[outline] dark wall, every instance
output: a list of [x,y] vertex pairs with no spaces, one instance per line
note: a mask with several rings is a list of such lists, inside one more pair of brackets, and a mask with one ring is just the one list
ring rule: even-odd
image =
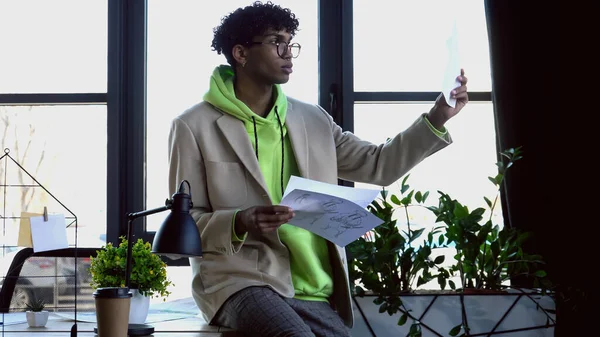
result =
[[561,20],[557,20],[556,11],[546,2],[486,0],[486,8],[492,69],[492,86],[496,117],[499,149],[522,146],[524,155],[507,174],[504,188],[505,216],[509,225],[534,232],[534,238],[527,248],[533,252],[541,253],[547,262],[546,268],[552,281],[558,286],[558,325],[555,336],[573,336],[574,330],[584,328],[585,317],[592,314],[590,294],[581,297],[581,291],[590,291],[595,278],[589,272],[598,268],[592,249],[595,244],[594,230],[598,221],[593,208],[588,208],[585,195],[596,193],[592,186],[594,176],[590,160],[595,152],[595,142],[588,142],[585,124],[590,121],[584,111],[576,109],[568,87],[584,85],[564,77],[565,73],[573,72],[559,61],[560,50],[559,41]]

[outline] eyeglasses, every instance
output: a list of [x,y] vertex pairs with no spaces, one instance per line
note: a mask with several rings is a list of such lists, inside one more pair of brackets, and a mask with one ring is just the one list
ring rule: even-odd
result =
[[269,45],[275,45],[277,48],[277,53],[280,58],[285,58],[289,50],[292,58],[296,58],[299,56],[301,49],[301,45],[298,43],[294,43],[290,44],[286,42],[279,42],[275,41],[267,42],[260,42],[252,41],[247,44],[252,45],[264,44]]

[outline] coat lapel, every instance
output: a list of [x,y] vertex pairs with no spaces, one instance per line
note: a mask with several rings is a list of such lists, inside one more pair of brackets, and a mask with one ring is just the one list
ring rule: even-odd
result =
[[268,194],[268,189],[257,160],[247,132],[244,126],[243,122],[225,113],[216,122],[219,127],[232,148],[244,166],[245,166],[252,176],[264,190],[264,193]]
[[[221,131],[236,154],[252,176],[259,184],[263,189],[265,193],[268,193],[268,189],[260,168],[243,122],[225,113],[216,122]],[[288,109],[285,124],[288,132],[298,168],[302,177],[309,178],[308,151],[308,140],[306,127],[303,116],[298,112],[294,111],[292,104],[288,100]]]
[[294,111],[292,103],[288,101],[288,107],[286,117],[286,127],[288,132],[298,168],[302,177],[309,178],[308,145],[308,140],[306,126],[302,114],[298,111]]

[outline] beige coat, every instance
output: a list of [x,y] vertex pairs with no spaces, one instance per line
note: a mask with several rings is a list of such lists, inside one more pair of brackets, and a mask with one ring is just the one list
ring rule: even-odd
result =
[[[193,205],[191,212],[201,233],[203,257],[190,259],[193,273],[192,290],[193,297],[207,321],[211,321],[220,307],[230,295],[248,286],[269,286],[284,297],[294,297],[294,291],[291,278],[288,249],[280,240],[277,232],[261,236],[248,235],[244,242],[231,243],[234,211],[258,205],[271,205],[270,197],[247,133],[242,122],[203,101],[186,111],[173,121],[169,141],[169,184],[171,193],[175,191],[183,179],[190,182]],[[395,182],[423,159],[450,144],[434,134],[420,117],[406,130],[384,145],[374,145],[342,130],[322,108],[288,98],[288,113],[285,121],[301,177],[337,185],[338,177],[349,181],[362,182],[385,186]],[[329,243],[334,283],[333,306],[348,326],[353,324],[352,305],[349,289],[347,262],[344,248]]]

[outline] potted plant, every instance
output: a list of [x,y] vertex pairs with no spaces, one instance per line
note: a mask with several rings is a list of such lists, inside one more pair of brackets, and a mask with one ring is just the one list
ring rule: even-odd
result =
[[[145,323],[148,313],[150,298],[155,297],[163,297],[163,301],[172,293],[167,289],[174,284],[167,277],[166,265],[159,256],[152,253],[150,243],[139,239],[132,245],[132,265],[130,277],[131,288],[133,294],[130,312],[130,323]],[[127,240],[124,236],[118,246],[109,243],[97,252],[96,257],[91,257],[89,270],[92,276],[91,287],[95,289],[102,287],[125,287],[125,273],[127,257]]]
[[[449,243],[454,244],[457,252],[455,256],[456,262],[452,270],[459,273],[463,291],[471,292],[475,290],[498,291],[504,288],[504,284],[512,277],[523,275],[532,276],[535,287],[543,287],[546,274],[542,268],[543,262],[541,256],[528,254],[522,250],[523,244],[532,234],[506,226],[502,228],[492,222],[492,215],[499,200],[499,192],[493,200],[483,197],[490,211],[489,219],[484,220],[483,215],[486,210],[483,206],[470,211],[467,206],[452,198],[444,192],[438,191],[439,195],[439,206],[428,207],[437,217],[436,221],[445,223],[445,235]],[[520,148],[506,150],[500,154],[508,160],[506,164],[502,161],[497,162],[498,174],[494,177],[487,177],[499,190],[507,170],[518,160],[522,158]]]
[[[446,260],[444,255],[432,256],[433,250],[445,247],[444,237],[440,235],[441,227],[435,227],[427,233],[426,239],[422,240],[425,228],[414,228],[408,209],[412,207],[423,207],[430,192],[412,191],[407,183],[409,174],[401,181],[401,198],[387,192],[385,188],[381,191],[379,200],[375,200],[368,206],[368,210],[381,219],[383,223],[364,236],[348,245],[347,249],[350,257],[349,270],[351,280],[357,280],[360,284],[351,283],[352,290],[357,296],[362,297],[374,298],[372,303],[379,306],[378,312],[393,315],[399,312],[409,312],[400,296],[415,292],[416,288],[436,279],[441,289],[445,288],[451,272],[440,265]],[[395,211],[403,211],[407,230],[400,230]],[[405,313],[398,320],[398,325],[404,325],[408,317]],[[417,321],[411,325],[411,331],[419,331],[420,327]],[[454,289],[454,284],[450,279],[449,284]]]
[[34,328],[45,327],[48,321],[49,313],[45,308],[45,303],[43,299],[34,299],[27,303],[26,304],[26,309],[27,307],[26,316],[27,322],[29,326]]
[[[554,305],[553,299],[546,294],[545,272],[541,268],[543,262],[540,256],[527,254],[523,249],[523,243],[530,235],[511,228],[494,225],[491,216],[484,220],[485,209],[479,207],[470,212],[468,207],[451,198],[449,194],[439,191],[438,206],[423,206],[428,193],[408,191],[407,176],[402,182],[401,195],[389,198],[395,206],[386,201],[386,196],[382,193],[383,201],[374,201],[371,206],[374,214],[384,220],[384,224],[348,246],[349,255],[355,259],[349,264],[351,281],[360,284],[355,287],[355,301],[361,308],[372,330],[380,329],[376,336],[398,335],[413,336],[453,336],[505,331],[510,331],[511,336],[525,335],[533,328],[553,327],[554,323],[553,309]],[[425,207],[436,216],[436,222],[444,225],[434,227],[420,246],[412,244],[414,234],[422,234],[412,230],[408,209],[413,206]],[[500,188],[506,172],[521,156],[520,148],[506,150],[501,153],[501,159],[497,164],[498,174],[488,179]],[[532,279],[535,287],[541,287],[541,291],[514,290],[508,285],[510,278],[523,275]],[[443,267],[443,258],[431,256],[432,248],[456,249],[452,261],[447,261]],[[389,215],[394,211],[390,207],[404,211],[406,218],[406,230],[402,230]],[[431,279],[437,279],[441,290],[424,292],[422,286]],[[493,202],[483,197],[492,214],[499,198],[498,194]],[[416,273],[412,282],[403,285],[403,275]],[[481,296],[482,291],[493,292],[498,296]],[[384,317],[376,313],[385,313],[394,320],[384,321]],[[410,240],[401,240],[396,233],[401,232]],[[546,329],[542,334],[551,334],[554,329]],[[365,308],[372,305],[379,306],[377,310]],[[450,287],[452,291],[443,291],[446,284]],[[371,292],[371,299],[363,297]],[[410,260],[406,255],[410,251]],[[417,204],[412,204],[413,197]]]

